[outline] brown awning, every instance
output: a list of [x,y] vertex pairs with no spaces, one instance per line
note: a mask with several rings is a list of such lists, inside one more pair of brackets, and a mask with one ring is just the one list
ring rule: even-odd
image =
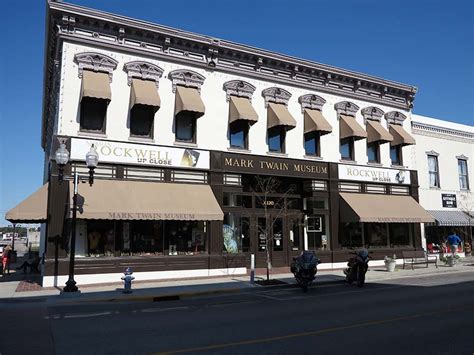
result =
[[393,136],[385,129],[383,127],[380,122],[371,120],[367,120],[367,143],[377,142],[384,143],[393,141]]
[[47,208],[48,186],[48,182],[35,192],[6,213],[5,219],[13,223],[39,223],[47,221]]
[[160,108],[161,102],[156,85],[154,81],[137,79],[132,79],[131,92],[131,100],[130,105],[131,109],[135,104],[145,105],[154,107],[155,112]]
[[323,116],[321,111],[309,109],[304,109],[304,133],[306,134],[312,132],[317,131],[321,133],[321,135],[327,134],[332,132],[332,127]]
[[340,139],[352,137],[356,140],[367,138],[367,134],[365,130],[359,125],[354,117],[340,114]]
[[195,113],[197,119],[198,118],[205,114],[205,106],[203,102],[197,89],[195,88],[189,88],[181,86],[177,86],[175,102],[175,115],[183,111]]
[[258,121],[258,115],[254,109],[249,99],[247,98],[234,96],[230,96],[229,111],[229,124],[238,120],[247,120],[252,124]]
[[[223,213],[209,185],[165,183],[130,181],[108,180],[95,179],[94,185],[80,184],[78,191],[78,205],[77,218],[84,219],[131,220],[223,220]],[[70,189],[72,197],[73,185],[71,181]]]
[[405,131],[401,125],[391,124],[389,124],[389,131],[393,136],[394,139],[391,143],[392,146],[402,145],[403,146],[408,145],[412,145],[417,144],[415,140],[409,133]]
[[273,127],[280,126],[285,126],[287,130],[293,129],[296,125],[296,121],[290,113],[287,107],[283,104],[269,103],[267,111],[267,128],[269,129]]
[[340,213],[340,222],[375,222],[398,223],[415,223],[434,222],[434,218],[425,210],[410,196],[368,194],[354,193],[340,193],[341,198]]
[[81,97],[81,98],[86,97],[96,98],[100,99],[111,100],[111,93],[109,75],[106,73],[98,72],[94,72],[87,70],[83,70]]

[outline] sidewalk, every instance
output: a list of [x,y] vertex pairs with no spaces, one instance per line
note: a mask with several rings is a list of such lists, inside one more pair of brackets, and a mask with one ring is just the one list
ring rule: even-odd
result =
[[[174,300],[190,297],[217,294],[245,292],[255,292],[278,288],[296,287],[294,276],[290,273],[271,274],[271,278],[282,281],[281,285],[264,287],[256,284],[251,284],[248,276],[204,278],[183,280],[161,281],[143,281],[133,283],[133,294],[126,294],[122,292],[123,287],[120,282],[102,285],[86,285],[80,286],[81,293],[74,297],[61,297],[59,288],[42,288],[30,290],[21,285],[24,281],[0,279],[0,300],[6,300],[15,301],[39,299],[54,302],[90,302],[99,301],[103,302],[120,301],[149,301]],[[449,267],[442,264],[437,268],[431,264],[426,268],[420,265],[413,270],[409,269],[402,270],[400,265],[393,273],[386,272],[384,267],[370,267],[366,277],[366,282],[384,282],[392,279],[407,278],[450,273],[474,272],[474,257],[467,257],[454,267]],[[345,283],[345,278],[342,270],[324,270],[318,272],[313,288],[322,284]],[[257,275],[255,280],[264,279],[265,275]]]

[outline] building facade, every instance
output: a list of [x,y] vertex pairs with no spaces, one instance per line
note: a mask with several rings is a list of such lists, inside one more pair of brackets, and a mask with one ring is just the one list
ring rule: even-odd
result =
[[[138,279],[172,278],[246,273],[251,254],[255,254],[257,267],[265,267],[267,251],[271,254],[272,267],[286,267],[303,249],[315,250],[324,268],[343,267],[353,248],[369,247],[375,260],[408,249],[421,248],[421,223],[435,221],[418,203],[418,177],[415,168],[416,151],[411,122],[415,87],[230,42],[63,3],[50,2],[48,6],[47,41],[44,92],[42,143],[45,153],[44,188],[47,204],[41,247],[46,254],[43,285],[63,284],[67,280],[69,242],[71,233],[71,183],[59,181],[55,153],[62,142],[71,154],[64,174],[88,174],[84,162],[85,154],[94,145],[99,155],[94,185],[79,184],[76,235],[76,281],[84,284],[118,279],[125,266],[132,266]],[[21,213],[10,212],[10,220],[22,220]]]
[[412,115],[412,132],[417,141],[415,163],[418,171],[420,204],[434,216],[435,223],[425,224],[422,229],[422,243],[429,251],[438,252],[446,248],[443,244],[450,233],[455,232],[460,236],[464,243],[462,252],[471,253],[472,245],[472,227],[474,223],[474,195],[470,184],[474,178],[471,164],[474,158],[474,127],[417,115]]

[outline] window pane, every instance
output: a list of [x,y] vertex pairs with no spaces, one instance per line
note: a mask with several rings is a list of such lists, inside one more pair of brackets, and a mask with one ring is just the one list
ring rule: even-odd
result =
[[107,107],[107,100],[84,97],[81,102],[80,115],[80,129],[85,130],[101,132],[105,132],[105,119]]
[[264,218],[258,218],[258,224],[257,222],[258,231],[257,229],[258,237],[258,251],[265,251],[267,246],[266,239],[267,239],[266,235],[267,231],[266,224],[266,219]]
[[269,151],[274,152],[283,152],[283,129],[280,127],[275,127],[268,130],[268,141]]
[[340,141],[340,149],[341,159],[352,160],[352,141],[348,140],[349,139],[345,139]]
[[205,221],[164,221],[165,240],[164,245],[168,255],[190,255],[206,253],[207,225]]
[[305,134],[304,138],[305,140],[304,144],[305,150],[306,155],[314,155],[319,156],[318,145],[319,147],[319,136],[316,131],[311,133]]
[[362,223],[341,223],[341,226],[339,236],[341,246],[345,248],[359,247],[363,247],[362,227]]
[[231,147],[245,148],[247,147],[246,142],[246,137],[248,130],[248,123],[244,121],[240,120],[240,121],[235,122],[230,125],[230,143]]
[[378,153],[378,144],[376,143],[372,143],[367,145],[367,151],[368,161],[371,162],[379,162]]
[[390,149],[390,156],[392,165],[401,165],[400,156],[400,146],[391,146]]
[[145,105],[141,105],[135,104],[130,113],[130,134],[134,136],[152,137],[152,131],[154,115],[154,108],[150,106]]
[[291,223],[291,226],[289,239],[290,250],[295,251],[300,250],[300,239],[302,235],[302,228],[303,226],[300,219],[293,219]]
[[195,119],[192,115],[186,114],[181,114],[176,116],[176,140],[182,141],[186,141],[190,142],[194,141],[194,135]]
[[393,247],[401,247],[410,246],[410,231],[411,225],[403,223],[391,223],[389,225],[390,245],[393,249]]
[[380,248],[387,247],[388,245],[387,224],[383,223],[365,223],[365,244],[370,248]]
[[275,218],[274,221],[272,228],[273,230],[273,237],[272,235],[273,243],[273,250],[276,251],[283,251],[283,223],[282,218]]
[[240,214],[236,213],[226,213],[224,216],[223,231],[224,251],[230,254],[242,252],[242,239],[243,235],[242,228],[242,222]]

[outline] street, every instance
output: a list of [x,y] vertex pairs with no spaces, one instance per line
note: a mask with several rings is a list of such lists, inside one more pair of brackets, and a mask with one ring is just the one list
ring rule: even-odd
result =
[[34,353],[49,354],[112,354],[171,353],[278,354],[296,353],[347,354],[472,354],[474,350],[473,314],[474,272],[448,274],[398,279],[368,284],[362,289],[347,284],[314,285],[306,295],[296,288],[185,299],[180,301],[87,303],[71,300],[68,304],[49,301],[19,300],[5,300],[1,306],[4,327],[1,333],[0,349],[1,355]]

